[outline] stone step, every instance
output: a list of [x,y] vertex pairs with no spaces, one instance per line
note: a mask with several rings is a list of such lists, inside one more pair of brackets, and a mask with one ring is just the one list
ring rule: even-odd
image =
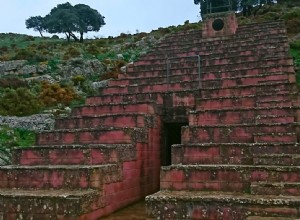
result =
[[[148,216],[157,219],[226,219],[245,220],[249,216],[277,217],[263,220],[282,220],[286,218],[296,219],[300,218],[300,215],[298,209],[300,202],[299,196],[278,196],[252,195],[234,192],[225,192],[181,191],[175,191],[162,190],[154,194],[146,197],[146,204]],[[255,217],[250,220],[256,219]]]
[[218,97],[231,96],[252,95],[258,93],[260,94],[271,93],[279,91],[296,91],[296,88],[294,84],[291,84],[287,79],[284,81],[270,81],[265,83],[255,84],[250,84],[237,86],[226,84],[223,85],[227,87],[218,88],[214,87],[205,87],[206,84],[198,81],[187,81],[178,83],[174,82],[168,83],[164,83],[153,85],[132,85],[118,86],[102,88],[98,91],[103,95],[116,94],[128,94],[141,93],[162,92],[166,92],[171,91],[173,92],[189,90],[201,87],[200,93],[201,92],[203,98],[214,98]]
[[210,98],[197,98],[196,103],[197,109],[206,110],[230,109],[239,108],[264,107],[266,108],[269,107],[288,107],[293,106],[293,101],[296,100],[296,96],[298,93],[294,95],[295,99],[291,99],[292,95],[288,93],[276,94],[263,94],[262,95],[258,94],[251,95],[233,96],[218,97]]
[[100,89],[99,91],[101,95],[116,94],[127,94],[142,93],[161,92],[165,92],[172,91],[172,92],[189,90],[191,89],[198,88],[199,86],[199,81],[184,81],[180,82],[160,83],[152,85],[143,84],[145,85],[137,85],[119,86],[109,87]]
[[[269,81],[275,82],[276,81],[283,81],[287,80],[290,82],[295,82],[295,73],[286,73],[282,72],[276,73],[266,73],[254,75],[246,75],[243,73],[236,72],[234,76],[230,77],[220,76],[209,74],[201,73],[201,83],[203,87],[223,87],[245,85],[261,83],[265,83]],[[122,75],[120,79],[113,80],[109,81],[109,87],[119,86],[138,85],[151,85],[171,82],[192,81],[199,81],[199,73],[197,72],[190,74],[188,73],[183,75],[179,75],[176,70],[174,76],[171,71],[169,77],[166,73],[160,77],[159,75],[155,76],[140,78],[127,78],[126,75]]]
[[257,183],[252,183],[250,187],[251,193],[251,194],[256,195],[275,195],[294,196],[300,196],[300,182],[255,182]]
[[[216,61],[209,65],[205,63],[201,62],[201,67],[202,71],[207,72],[216,71],[218,70],[222,72],[222,71],[243,69],[246,67],[266,67],[282,65],[293,65],[293,59],[289,57],[285,56],[281,56],[283,57],[275,57],[262,59],[252,60],[243,61],[238,59],[231,63],[225,63],[223,64],[219,62],[219,59],[216,59]],[[154,65],[145,65],[139,66],[131,65],[127,67],[127,74],[128,74],[132,71],[144,71],[163,70],[167,70],[167,65],[165,64],[156,64]],[[176,69],[185,68],[193,68],[191,67],[197,68],[198,64],[197,60],[192,60],[194,61],[184,62],[172,63],[172,68]]]
[[101,128],[87,129],[64,129],[38,133],[36,145],[61,145],[84,144],[130,144],[134,141],[141,142],[148,142],[147,137],[148,135],[146,129],[142,128],[124,128],[106,127]]
[[[298,107],[259,107],[237,108],[233,105],[231,108],[223,109],[207,110],[203,110],[191,111],[189,114],[189,126],[200,125],[206,125],[229,124],[257,123],[291,123],[296,121],[296,112],[298,111]],[[269,117],[263,117],[265,116],[271,116]]]
[[90,190],[39,190],[35,189],[31,190],[17,189],[0,189],[0,219],[6,220],[19,219],[63,219],[75,219],[82,215],[104,207],[104,202],[101,196],[99,198],[99,191],[88,189]]
[[[221,42],[226,45],[232,42],[243,41],[241,40],[258,39],[256,40],[267,38],[265,37],[280,36],[286,34],[285,26],[281,25],[281,26],[278,25],[276,26],[259,29],[253,29],[253,27],[250,31],[249,28],[238,27],[236,34],[230,38],[214,39],[210,39],[208,42],[206,39],[202,39],[202,34],[197,31],[195,32],[191,32],[184,35],[179,33],[171,34],[165,37],[165,39],[160,43],[158,43],[158,46],[162,45],[171,44],[182,44],[190,42],[196,43],[200,41],[202,41],[206,43],[217,42]],[[249,32],[251,32],[251,36],[250,38]]]
[[142,92],[140,93],[126,94],[111,94],[98,96],[94,96],[88,97],[86,101],[86,105],[106,103],[134,102],[147,101],[152,101],[156,102],[156,104],[160,105],[164,104],[174,106],[174,107],[179,106],[186,106],[192,108],[195,106],[195,97],[199,95],[199,91],[198,88],[188,90],[184,91],[174,91],[156,92],[154,91],[150,93],[146,93]]
[[[172,165],[181,164],[185,165],[192,164],[222,164],[263,165],[280,165],[282,166],[297,165],[298,161],[298,156],[300,153],[300,148],[298,144],[292,143],[222,143],[205,143],[203,144],[186,144],[172,145]],[[273,158],[279,158],[278,160],[272,158],[272,154],[276,156]]]
[[155,106],[153,102],[145,101],[141,102],[131,103],[124,102],[120,103],[99,104],[95,105],[89,105],[74,107],[71,114],[73,116],[93,116],[97,115],[116,114],[137,113],[143,113],[154,114],[155,112]]
[[145,127],[151,125],[151,122],[154,122],[154,116],[149,114],[141,113],[124,113],[122,114],[111,114],[99,115],[79,116],[67,117],[63,118],[59,118],[55,120],[55,129],[72,129],[89,128],[93,128],[102,127],[103,125],[107,126],[122,127]]
[[88,145],[55,145],[35,146],[20,148],[14,148],[12,156],[12,164],[15,165],[33,166],[40,165],[98,165],[110,163],[121,163],[125,161],[130,161],[136,159],[136,149],[134,145],[130,144],[90,144]]
[[170,83],[186,81],[198,81],[199,79],[199,77],[198,72],[197,74],[171,75],[171,73],[168,77],[166,74],[161,76],[154,77],[136,78],[126,78],[126,76],[123,76],[124,78],[117,79],[109,81],[109,87],[119,86],[138,85],[152,85],[164,83]]
[[292,123],[296,121],[295,116],[291,115],[277,115],[273,114],[275,115],[257,115],[255,119],[255,122],[258,123]]
[[245,219],[247,220],[300,220],[300,218],[296,218],[282,217],[270,217],[254,216],[250,216]]
[[288,107],[293,106],[293,101],[291,100],[285,100],[276,99],[272,100],[257,100],[256,102],[256,106],[261,107],[285,107],[283,106]]
[[[294,74],[295,73],[293,65],[274,65],[272,66],[262,66],[258,67],[246,66],[243,68],[237,69],[231,68],[233,69],[226,69],[226,71],[212,70],[208,72],[203,71],[203,67],[201,70],[201,79],[218,79],[226,77],[242,77],[248,76],[248,77],[252,76],[256,77],[256,75],[261,74],[268,74],[277,73],[277,74],[281,73],[285,73]],[[167,72],[166,69],[160,70],[154,70],[134,71],[133,69],[129,69],[127,73],[118,75],[119,79],[137,79],[141,78],[162,77],[166,77]],[[177,75],[194,74],[198,74],[198,68],[192,67],[181,67],[176,69],[171,67],[170,71],[170,75],[174,76]]]
[[259,84],[264,84],[270,82],[280,82],[284,81],[295,82],[295,74],[293,73],[287,73],[281,72],[277,73],[268,73],[253,75],[248,75],[236,73],[238,74],[232,77],[227,77],[221,76],[217,78],[216,79],[216,75],[214,78],[210,78],[212,74],[202,74],[201,78],[203,87],[218,87],[222,88],[235,86]]
[[198,98],[196,101],[196,110],[214,110],[232,108],[247,108],[256,107],[258,97],[255,95],[248,95],[246,96],[228,96],[224,97],[204,98]]
[[[276,21],[272,21],[258,22],[254,22],[249,24],[239,25],[238,30],[236,31],[241,32],[245,31],[243,32],[247,33],[250,30],[248,29],[255,31],[262,31],[260,30],[271,28],[272,31],[275,28],[285,29],[285,26],[283,21],[282,20],[278,20]],[[262,28],[264,29],[261,29]]]
[[28,166],[19,166],[13,165],[0,167],[0,188],[32,189],[100,189],[106,183],[118,181],[121,179],[120,171],[118,166],[113,164],[107,164],[105,165],[50,165]]
[[[141,58],[141,60],[136,62],[138,66],[139,65],[151,64],[166,63],[168,58],[181,57],[188,57],[193,56],[200,55],[201,60],[209,60],[215,58],[219,59],[226,58],[233,58],[234,56],[237,58],[243,58],[243,56],[248,56],[265,58],[273,56],[284,55],[288,55],[286,48],[288,47],[288,37],[280,37],[276,36],[276,38],[267,38],[259,40],[246,40],[235,42],[229,42],[227,45],[221,42],[216,42],[217,44],[212,43],[206,44],[201,41],[195,42],[196,43],[187,42],[184,44],[168,44],[162,45],[151,50],[148,54]],[[162,60],[160,62],[154,60],[156,59]],[[274,52],[278,49],[278,54]],[[256,50],[257,51],[249,52],[252,50]],[[275,48],[274,45],[279,45]],[[198,60],[196,57],[194,59]]]
[[150,51],[150,53],[163,49],[167,50],[172,47],[179,48],[184,48],[188,47],[192,49],[192,45],[196,45],[197,47],[201,46],[201,51],[205,51],[211,49],[216,49],[221,48],[219,49],[225,50],[231,48],[238,48],[238,46],[242,47],[254,45],[261,45],[265,42],[268,46],[272,43],[275,44],[279,41],[285,43],[288,39],[283,30],[278,30],[277,33],[270,33],[265,32],[257,34],[251,35],[251,37],[243,35],[239,35],[237,34],[230,38],[222,38],[224,39],[217,38],[208,40],[200,37],[196,38],[185,38],[177,40],[166,40],[162,41],[154,46]]
[[183,190],[194,191],[213,191],[242,192],[247,193],[250,189],[251,183],[266,181],[269,182],[300,182],[300,166],[268,166],[264,165],[260,166],[248,165],[230,165],[226,164],[208,165],[198,165],[173,165],[161,168],[160,190],[164,190],[179,191]]
[[294,132],[284,131],[277,130],[273,132],[254,133],[253,134],[254,142],[257,143],[273,143],[292,142],[297,142],[297,133]]
[[[259,58],[264,59],[264,58],[288,56],[289,54],[287,49],[288,43],[288,39],[278,40],[275,42],[281,46],[277,48],[273,47],[274,43],[266,42],[260,42],[256,44],[246,45],[234,45],[230,47],[222,48],[223,47],[212,46],[211,45],[209,49],[203,48],[202,43],[196,44],[188,44],[180,46],[173,46],[160,47],[153,51],[148,53],[135,62],[134,63],[135,66],[163,64],[167,65],[167,63],[180,62],[184,62],[190,60],[195,62],[198,61],[198,54],[201,60],[205,63],[209,63],[211,61],[217,62],[218,59],[220,63],[236,62],[236,59],[246,61],[257,60],[259,56]],[[214,49],[218,51],[218,53],[213,53]]]
[[289,153],[291,154],[275,153],[275,152],[271,154],[263,154],[257,155],[253,157],[253,163],[259,165],[274,165],[287,166],[291,165],[296,166],[300,166],[300,154],[296,151],[294,152]]
[[[212,87],[206,88],[202,87],[201,91],[201,97],[206,99],[211,98],[229,97],[236,96],[234,97],[241,96],[246,96],[253,95],[257,94],[262,95],[273,93],[274,94],[286,92],[290,92],[292,93],[297,92],[296,85],[291,83],[287,81],[278,82],[274,82],[270,82],[265,84],[257,84],[249,85],[235,86],[224,88],[216,88]],[[201,108],[201,104],[199,107]]]
[[182,144],[191,143],[254,143],[259,142],[257,143],[279,142],[277,143],[288,142],[297,142],[297,136],[295,132],[298,125],[298,123],[282,123],[270,124],[272,123],[264,124],[252,124],[230,124],[208,125],[186,126],[181,127],[182,140]]

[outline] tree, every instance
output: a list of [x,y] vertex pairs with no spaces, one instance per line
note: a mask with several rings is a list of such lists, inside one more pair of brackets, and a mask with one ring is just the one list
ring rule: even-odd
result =
[[82,43],[83,39],[83,34],[88,32],[89,31],[99,31],[102,26],[105,25],[104,18],[97,10],[91,8],[87,5],[82,4],[78,4],[74,6],[74,7],[77,13],[79,20],[79,25],[78,27],[80,35],[80,40]]
[[53,8],[49,14],[45,16],[45,26],[48,32],[51,33],[65,33],[68,41],[70,40],[70,37],[74,38],[75,42],[79,40],[73,32],[77,32],[78,30],[79,18],[74,8],[71,4],[67,2],[67,3],[57,5],[57,7]]
[[236,10],[237,8],[237,0],[194,0],[194,4],[200,4],[201,17],[202,17],[209,13],[221,12],[231,10]]
[[[63,33],[66,35],[68,42],[72,37],[75,41],[79,41],[83,42],[83,37],[84,33],[91,31],[99,31],[102,26],[105,25],[104,19],[105,17],[100,14],[97,10],[93,9],[89,5],[80,4],[73,6],[68,2],[63,4],[59,4],[51,10],[49,14],[45,16],[42,20],[42,27],[49,33]],[[80,39],[74,34],[75,33],[80,33]]]
[[[232,8],[232,10],[237,11],[241,11],[245,16],[248,15],[252,15],[252,11],[253,7],[258,5],[260,7],[264,4],[269,4],[277,2],[274,0],[229,0],[231,4]],[[194,0],[194,4],[200,4],[201,15],[202,17],[206,14],[212,12],[218,12],[222,11],[222,8],[219,8],[220,6],[228,4],[228,0],[198,0]],[[212,11],[208,11],[207,5],[211,5],[214,9]],[[225,12],[226,8],[224,8]]]
[[38,31],[40,33],[41,37],[43,37],[42,32],[46,31],[45,30],[44,25],[44,18],[40,16],[33,16],[31,17],[25,21],[26,28],[29,29],[33,28],[34,31]]

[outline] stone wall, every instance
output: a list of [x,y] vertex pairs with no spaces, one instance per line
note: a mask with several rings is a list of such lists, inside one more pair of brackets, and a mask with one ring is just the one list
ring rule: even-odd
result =
[[2,125],[6,125],[12,128],[20,128],[33,131],[38,132],[46,130],[52,130],[54,127],[54,121],[55,123],[54,116],[51,114],[38,114],[34,115],[25,117],[19,117],[11,116],[13,117],[7,116],[0,116],[0,126]]
[[104,73],[104,67],[102,63],[98,59],[85,60],[82,58],[75,58],[67,61],[63,61],[55,67],[57,69],[51,69],[51,67],[45,63],[35,64],[34,65],[28,64],[26,60],[17,60],[0,62],[0,77],[9,75],[22,76],[30,80],[34,78],[40,79],[41,77],[46,76],[46,80],[54,81],[56,80],[58,81],[63,78],[69,78],[70,76],[79,75],[89,76],[90,75],[100,75]]

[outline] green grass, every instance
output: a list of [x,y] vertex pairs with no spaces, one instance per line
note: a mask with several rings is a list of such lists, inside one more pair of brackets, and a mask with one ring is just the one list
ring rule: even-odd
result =
[[9,164],[11,160],[11,149],[14,147],[23,147],[30,146],[34,145],[36,138],[36,134],[33,132],[28,130],[16,128],[16,129],[9,128],[8,126],[0,126],[0,164]]
[[290,53],[294,60],[295,65],[296,69],[296,80],[298,85],[300,85],[300,41],[294,41],[290,43]]

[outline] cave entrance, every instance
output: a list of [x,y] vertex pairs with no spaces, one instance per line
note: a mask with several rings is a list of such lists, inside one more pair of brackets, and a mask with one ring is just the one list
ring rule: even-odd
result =
[[162,156],[161,161],[161,165],[163,166],[167,166],[171,165],[172,160],[171,162],[172,155],[171,146],[175,144],[181,144],[181,127],[183,126],[187,126],[188,124],[187,122],[183,123],[183,122],[179,123],[164,123],[164,141],[161,153]]

